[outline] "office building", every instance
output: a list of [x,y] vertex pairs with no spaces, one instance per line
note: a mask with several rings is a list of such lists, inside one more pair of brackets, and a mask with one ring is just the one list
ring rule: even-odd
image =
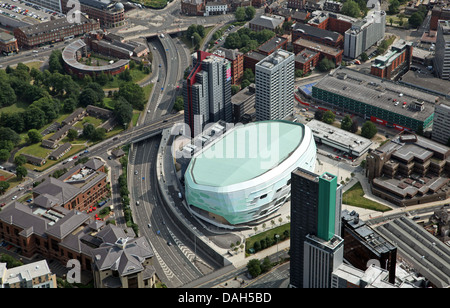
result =
[[450,123],[450,104],[446,103],[437,103],[435,106],[432,134],[431,139],[442,144],[449,145],[450,137],[450,129],[449,131]]
[[57,288],[56,277],[49,268],[46,260],[42,260],[20,266],[7,269],[7,263],[0,263],[0,289],[5,288]]
[[4,55],[11,55],[14,53],[18,53],[19,51],[17,41],[18,40],[8,33],[4,32],[0,32],[0,52]]
[[381,78],[391,79],[395,79],[397,76],[401,76],[411,68],[413,49],[411,42],[407,42],[403,40],[400,40],[396,43],[395,43],[387,53],[376,57],[371,66],[371,74],[377,76]]
[[196,63],[187,78],[183,83],[183,91],[185,118],[185,122],[190,128],[192,137],[200,133],[205,124],[221,120],[231,123],[232,119],[231,90],[231,64],[227,59],[208,53],[202,51],[198,51]]
[[412,205],[438,201],[447,199],[450,195],[450,180],[448,176],[450,169],[450,148],[424,137],[404,131],[389,141],[370,153],[366,158],[366,174],[371,184],[372,192],[374,195],[394,204],[403,207]]
[[382,269],[388,271],[388,281],[393,284],[395,283],[396,273],[396,267],[397,247],[387,240],[376,231],[367,225],[365,221],[359,218],[359,214],[354,211],[343,210],[341,214],[342,218],[342,226],[341,235],[345,242],[344,249],[344,258],[353,266],[363,271],[367,269],[369,263],[376,263]]
[[255,82],[256,94],[255,98],[256,118],[257,121],[266,120],[281,120],[292,114],[293,110],[294,92],[294,83],[295,57],[293,53],[283,50],[278,50],[256,64],[255,69]]
[[[290,285],[297,288],[323,286],[328,288],[331,283],[331,273],[342,261],[342,240],[339,236],[341,223],[340,218],[342,199],[342,188],[337,182],[337,176],[326,172],[320,176],[304,169],[298,168],[291,173],[291,254]],[[318,262],[322,262],[322,275],[315,276],[320,266]],[[317,259],[320,254],[327,257],[323,259]]]
[[343,239],[336,235],[335,235],[329,240],[325,240],[319,237],[309,234],[307,234],[304,246],[304,263],[303,288],[330,288],[332,285],[332,273],[343,263],[343,253],[344,243]]
[[64,18],[42,22],[38,24],[21,27],[14,29],[14,35],[17,40],[17,43],[19,47],[31,48],[38,47],[43,45],[65,40],[66,38],[79,36],[94,30],[98,30],[100,28],[100,24],[95,19],[91,19],[80,13],[80,22],[75,22],[73,23]]
[[233,228],[237,225],[251,223],[265,218],[278,210],[289,198],[291,191],[291,173],[297,166],[309,171],[314,170],[316,158],[316,147],[311,130],[302,124],[284,121],[261,121],[243,125],[237,125],[223,133],[224,128],[216,124],[211,128],[215,132],[210,134],[205,133],[204,137],[209,139],[220,136],[208,144],[198,145],[202,149],[195,153],[188,166],[184,176],[186,201],[193,214],[210,223],[220,227]]
[[373,10],[368,12],[367,17],[357,22],[353,23],[350,29],[345,32],[344,45],[344,57],[357,58],[364,52],[373,45],[384,38],[385,33],[386,15],[384,11],[378,10]]
[[[95,20],[99,22],[102,28],[113,28],[122,26],[126,24],[125,13],[124,5],[120,2],[113,1],[109,0],[78,0],[80,5],[80,9],[82,13],[87,14],[90,18]],[[69,0],[61,0],[61,4],[62,10],[64,14],[68,14],[71,9],[73,5],[69,5]]]
[[434,63],[434,67],[439,78],[449,80],[450,78],[450,21],[446,20],[440,20],[438,23],[435,52]]

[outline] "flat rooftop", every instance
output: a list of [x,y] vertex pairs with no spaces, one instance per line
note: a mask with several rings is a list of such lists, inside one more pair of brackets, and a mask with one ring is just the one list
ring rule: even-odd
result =
[[307,126],[310,127],[313,133],[316,138],[320,138],[322,142],[331,144],[342,147],[342,148],[351,149],[352,153],[358,153],[358,155],[361,155],[368,151],[373,142],[368,139],[336,127],[314,119],[307,123]]
[[[398,114],[421,121],[428,119],[434,112],[434,104],[440,98],[436,95],[431,94],[390,81],[381,79],[374,76],[346,68],[340,68],[327,75],[314,85],[313,88],[320,89],[326,91],[370,105]],[[424,110],[420,111],[410,107],[402,108],[404,101],[407,106],[412,105],[417,101],[423,101]],[[393,100],[401,102],[396,106]]]
[[226,186],[243,182],[253,179],[276,167],[289,157],[301,144],[304,136],[304,127],[302,124],[285,121],[265,121],[257,122],[245,125],[239,125],[225,134],[196,154],[191,161],[190,166],[192,177],[195,183],[215,187]]

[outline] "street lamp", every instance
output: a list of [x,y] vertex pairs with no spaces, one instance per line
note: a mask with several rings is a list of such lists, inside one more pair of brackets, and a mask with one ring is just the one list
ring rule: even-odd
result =
[[277,259],[279,259],[278,245],[278,241],[280,236],[281,235],[275,234],[275,236],[277,244]]

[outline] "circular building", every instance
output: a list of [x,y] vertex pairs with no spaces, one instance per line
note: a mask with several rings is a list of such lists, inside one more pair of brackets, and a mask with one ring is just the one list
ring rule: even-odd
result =
[[[129,59],[121,59],[115,62],[106,65],[98,66],[92,66],[83,64],[78,61],[82,57],[86,57],[88,53],[88,46],[82,39],[78,39],[70,44],[64,49],[62,53],[62,57],[64,64],[65,69],[72,74],[82,77],[89,75],[93,76],[98,75],[102,73],[113,75],[118,74],[129,68]],[[109,47],[112,45],[107,43]],[[97,43],[102,43],[101,41]]]
[[310,171],[314,171],[316,156],[316,147],[313,135],[309,127],[299,123],[278,120],[276,121],[262,121],[239,126],[227,131],[195,154],[191,160],[184,175],[186,202],[195,215],[218,226],[232,228],[236,225],[255,222],[277,211],[290,196],[290,185],[291,173],[295,168],[300,167]]

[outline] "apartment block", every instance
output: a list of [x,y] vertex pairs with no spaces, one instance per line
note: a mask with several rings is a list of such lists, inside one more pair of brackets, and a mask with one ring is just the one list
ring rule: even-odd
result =
[[450,21],[446,20],[438,20],[437,30],[436,45],[434,61],[434,67],[436,71],[439,78],[443,79],[450,80]]
[[345,32],[344,47],[344,56],[351,58],[356,58],[377,42],[383,39],[385,34],[386,14],[384,11],[378,10],[373,10],[368,12],[367,17],[359,21],[352,24],[352,27]]
[[256,64],[255,69],[255,82],[256,94],[255,99],[256,117],[257,121],[283,119],[293,113],[294,87],[294,75],[295,67],[294,54],[290,52],[280,49],[265,58]]
[[231,86],[231,63],[226,59],[200,50],[197,55],[197,60],[193,68],[187,78],[183,83],[183,93],[185,113],[185,122],[190,128],[192,137],[201,132],[205,124],[222,120],[229,123],[232,123]]
[[450,132],[449,128],[450,126],[450,104],[441,102],[435,105],[433,125],[432,132],[432,140],[433,140],[442,144],[449,145],[450,137]]

